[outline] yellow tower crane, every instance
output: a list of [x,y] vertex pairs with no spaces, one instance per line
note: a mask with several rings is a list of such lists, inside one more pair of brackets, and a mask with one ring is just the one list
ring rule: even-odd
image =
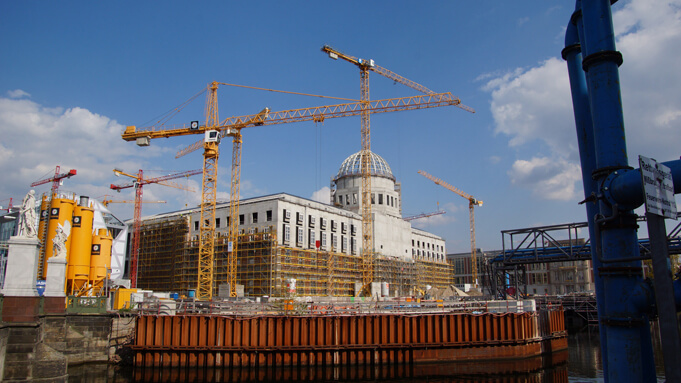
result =
[[[373,227],[371,198],[370,155],[371,149],[369,112],[365,110],[370,101],[369,92],[369,72],[373,71],[396,82],[407,86],[425,94],[431,95],[436,93],[417,83],[407,79],[387,69],[376,65],[374,60],[363,59],[345,54],[325,44],[321,50],[329,55],[333,60],[342,59],[356,65],[360,70],[360,99],[364,107],[361,116],[361,142],[360,169],[362,178],[361,191],[362,237],[363,242],[361,251],[362,261],[363,289],[366,294],[374,277],[373,269],[375,254],[373,235]],[[470,112],[475,113],[474,109],[461,104],[458,98],[452,96],[453,105]]]
[[134,141],[140,146],[148,146],[151,139],[200,134],[204,134],[204,140],[188,147],[178,153],[178,157],[204,147],[204,161],[199,246],[199,258],[197,296],[200,299],[211,299],[213,295],[213,279],[216,191],[218,146],[222,137],[230,135],[233,139],[230,208],[230,222],[228,238],[232,248],[228,253],[228,280],[231,296],[236,296],[236,256],[237,252],[239,196],[241,167],[241,129],[254,126],[272,125],[307,121],[322,122],[327,119],[397,111],[422,109],[446,106],[458,106],[461,102],[449,93],[436,93],[425,95],[371,101],[367,103],[362,101],[349,103],[271,112],[266,108],[256,114],[228,118],[218,123],[217,104],[217,86],[225,83],[212,82],[208,88],[208,98],[206,110],[206,123],[202,125],[197,121],[185,124],[171,126],[164,123],[144,128],[127,126],[121,137],[127,141]]
[[420,170],[417,172],[435,183],[461,196],[469,201],[470,238],[471,242],[471,265],[473,285],[477,288],[478,286],[477,255],[475,229],[474,206],[483,206],[483,201],[477,199],[440,179],[435,177],[424,171]]

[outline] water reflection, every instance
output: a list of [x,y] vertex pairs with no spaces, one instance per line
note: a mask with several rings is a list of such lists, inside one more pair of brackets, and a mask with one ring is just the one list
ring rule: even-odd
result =
[[[513,361],[461,363],[435,363],[410,366],[399,365],[385,366],[305,367],[249,368],[223,369],[139,368],[112,366],[99,364],[69,367],[69,382],[118,382],[122,383],[137,382],[262,382],[275,381],[292,382],[296,381],[315,382],[352,382],[361,381],[422,382],[513,382],[603,382],[599,332],[592,328],[579,331],[570,332],[568,338],[569,350],[547,356]],[[658,337],[654,334],[655,348],[658,376],[658,381],[663,381],[664,373]]]
[[323,366],[296,367],[251,368],[247,367],[223,369],[219,368],[201,369],[165,368],[115,368],[104,365],[94,365],[82,366],[69,369],[69,382],[268,382],[272,381],[293,382],[303,381],[308,382],[346,382],[369,381],[414,382],[430,381],[438,382],[568,382],[567,350],[547,356],[511,361],[453,363],[434,363],[413,365],[321,367]]

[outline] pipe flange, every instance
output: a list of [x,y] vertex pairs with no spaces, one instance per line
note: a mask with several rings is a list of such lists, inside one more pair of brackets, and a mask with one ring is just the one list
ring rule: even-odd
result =
[[577,44],[572,44],[568,46],[567,46],[561,51],[561,55],[564,60],[567,60],[567,56],[572,52],[574,51],[581,52],[581,44],[579,43],[575,43]]
[[602,181],[600,185],[600,193],[610,206],[618,206],[619,211],[627,211],[635,209],[638,206],[622,204],[622,201],[616,201],[612,196],[611,191],[614,180],[626,173],[635,170],[631,167],[627,166],[628,167],[612,167],[597,169],[592,173],[592,177],[596,178],[602,176],[606,171],[608,174]]
[[599,62],[606,61],[610,61],[616,63],[618,67],[622,65],[623,61],[622,54],[618,51],[600,51],[587,56],[583,60],[582,67],[585,72],[588,72],[589,67]]

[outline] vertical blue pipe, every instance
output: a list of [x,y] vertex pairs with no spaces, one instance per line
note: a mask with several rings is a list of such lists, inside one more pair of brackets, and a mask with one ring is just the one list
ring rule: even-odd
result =
[[[598,213],[598,206],[595,197],[598,192],[598,183],[590,176],[596,168],[596,155],[594,145],[594,136],[589,103],[589,98],[585,75],[582,69],[582,48],[580,43],[579,32],[583,26],[581,15],[581,0],[577,0],[576,9],[566,30],[565,47],[562,52],[562,57],[567,63],[579,149],[586,211],[589,227],[589,238],[596,238],[594,227],[594,218]],[[604,295],[602,278],[595,271],[594,276],[595,293],[597,300],[597,308],[599,317],[604,316]],[[599,324],[599,333],[601,344],[601,355],[603,360],[607,360],[607,327]],[[596,246],[591,246],[592,269],[597,271],[602,265],[596,254]],[[603,367],[603,375],[608,377],[608,367],[606,363]]]
[[[623,210],[602,198],[599,202],[600,219],[596,220],[593,227],[599,234],[596,238],[598,243],[592,243],[601,253],[601,257],[607,264],[594,271],[602,279],[604,300],[603,313],[598,319],[607,332],[604,363],[607,367],[606,381],[617,382],[627,381],[642,382],[656,381],[648,317],[639,310],[637,303],[639,297],[635,296],[642,281],[640,261],[621,262],[616,259],[635,257],[639,256],[636,217],[631,210]],[[583,23],[583,66],[586,76],[593,125],[596,168],[592,175],[601,187],[611,174],[628,167],[623,116],[620,93],[618,68],[622,61],[621,54],[616,51],[613,26],[609,0],[589,0],[581,4]]]

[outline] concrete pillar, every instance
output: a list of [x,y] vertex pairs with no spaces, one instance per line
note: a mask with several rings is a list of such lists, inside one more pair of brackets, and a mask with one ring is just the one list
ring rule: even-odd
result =
[[9,246],[5,282],[2,290],[3,296],[26,296],[37,297],[38,293],[36,288],[37,274],[37,266],[39,258],[39,240],[36,238],[20,237],[14,236],[9,239]]
[[66,259],[58,257],[52,257],[47,260],[48,268],[47,266],[46,285],[45,290],[43,295],[46,297],[65,297],[65,287],[66,267],[67,263]]

